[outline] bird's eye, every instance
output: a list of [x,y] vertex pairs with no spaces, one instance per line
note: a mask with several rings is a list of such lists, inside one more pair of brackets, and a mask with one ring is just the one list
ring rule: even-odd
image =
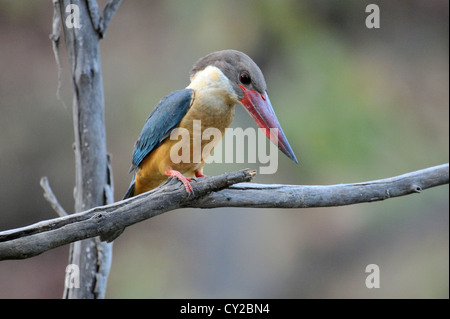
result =
[[245,85],[247,85],[251,83],[251,79],[250,76],[246,73],[244,72],[240,74],[240,78],[239,78],[241,83]]

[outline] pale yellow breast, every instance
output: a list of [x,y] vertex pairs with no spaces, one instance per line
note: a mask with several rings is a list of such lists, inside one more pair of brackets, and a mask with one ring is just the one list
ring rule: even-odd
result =
[[[202,139],[203,133],[207,128],[214,128],[220,131],[220,138],[215,140],[216,145],[225,132],[225,129],[229,127],[234,117],[235,109],[235,104],[239,103],[231,85],[229,81],[223,73],[216,67],[209,66],[195,75],[191,80],[191,84],[187,88],[194,89],[194,100],[189,110],[178,125],[179,128],[183,128],[188,130],[190,134],[188,139],[182,139],[181,137],[177,140],[166,139],[158,148],[154,150],[144,159],[136,176],[136,180],[135,184],[136,194],[146,191],[157,186],[163,181],[167,179],[164,173],[167,168],[173,169],[187,175],[192,175],[203,167],[205,161],[209,154],[202,156],[200,163],[193,161],[193,151],[194,143],[199,141],[194,141],[194,121],[200,121],[200,140],[202,153],[206,145],[211,146],[209,139]],[[179,142],[184,143],[189,143],[190,155],[190,161],[177,163],[173,163],[170,158],[170,151],[173,146]]]

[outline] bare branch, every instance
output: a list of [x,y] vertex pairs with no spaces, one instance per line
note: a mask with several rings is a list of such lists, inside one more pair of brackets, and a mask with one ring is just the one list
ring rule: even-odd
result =
[[58,80],[56,96],[58,100],[62,103],[65,109],[67,109],[65,102],[61,99],[60,93],[62,85],[62,70],[59,52],[59,46],[61,35],[61,18],[60,5],[59,0],[53,0],[53,8],[54,10],[52,24],[52,32],[49,36],[52,42],[52,47],[57,67],[58,76]]
[[113,16],[115,12],[120,4],[122,0],[109,0],[104,9],[102,15],[102,38],[106,31]]
[[[102,24],[101,19],[102,21],[101,15],[99,11],[98,5],[96,0],[87,0],[86,2],[90,18],[95,30],[101,34],[102,34]],[[101,35],[100,38],[102,37]]]
[[96,0],[87,0],[87,5],[90,17],[95,30],[98,32],[100,38],[103,38],[107,28],[115,12],[120,4],[122,0],[109,0],[104,9],[102,13],[100,13],[97,2]]
[[63,217],[68,215],[66,211],[64,209],[59,203],[51,188],[49,184],[48,180],[49,179],[45,176],[41,178],[40,183],[40,184],[44,191],[44,198],[48,201],[59,216]]
[[425,189],[449,183],[449,163],[390,178],[359,183],[332,185],[265,185],[250,183],[242,183],[199,199],[191,207],[211,208],[224,207],[246,207],[269,208],[298,208],[339,206],[378,201],[419,192]]
[[209,177],[201,178],[192,182],[195,196],[188,198],[184,189],[176,179],[171,179],[166,183],[151,191],[132,198],[67,216],[41,222],[26,227],[0,232],[0,260],[29,258],[56,247],[75,241],[113,232],[165,212],[184,207],[201,208],[227,207],[290,208],[322,207],[346,205],[387,199],[419,192],[425,189],[449,183],[449,163],[390,178],[361,183],[320,186],[278,185],[264,185],[242,182],[251,180],[254,174],[247,170]]
[[[0,260],[7,259],[20,259],[32,257],[53,248],[76,241],[105,234],[109,234],[141,221],[180,207],[190,206],[186,203],[193,199],[188,197],[184,188],[179,185],[178,179],[169,179],[169,182],[147,193],[122,201],[112,204],[98,207],[79,213],[72,214],[67,216],[37,223],[33,225],[8,231],[0,232]],[[210,192],[219,190],[239,182],[248,181],[254,176],[254,172],[246,170],[237,172],[204,178],[192,182],[195,197],[203,196]]]

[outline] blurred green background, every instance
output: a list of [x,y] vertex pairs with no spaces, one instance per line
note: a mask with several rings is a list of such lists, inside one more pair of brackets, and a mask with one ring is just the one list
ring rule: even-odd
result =
[[[108,150],[112,155],[116,199],[121,199],[132,177],[127,173],[134,143],[148,115],[163,95],[188,85],[188,72],[195,61],[209,52],[231,48],[246,52],[258,63],[265,75],[272,103],[285,132],[301,164],[296,165],[280,153],[278,173],[271,175],[258,175],[255,183],[328,184],[356,182],[388,177],[448,162],[449,154],[449,4],[448,0],[356,1],[222,1],[166,0],[162,1],[124,1],[117,11],[101,44]],[[114,242],[114,255],[106,296],[110,298],[449,298],[449,195],[447,185],[418,194],[374,203],[335,208],[311,209],[225,209],[203,210],[186,209],[169,212],[129,228]],[[54,192],[67,211],[72,211],[74,175],[72,112],[72,91],[66,52],[62,44],[63,82],[61,94],[65,106],[56,98],[57,70],[49,38],[52,20],[52,1],[23,1],[1,0],[0,9],[0,230],[15,228],[56,216],[42,195],[38,179],[47,175]],[[27,260],[0,262],[0,298],[61,298],[69,246],[64,246]],[[381,13],[381,29],[367,29],[365,8],[368,3],[378,3]],[[368,264],[378,264],[381,274],[381,289],[367,289],[365,268]],[[204,169],[207,176],[247,167],[256,168],[258,164],[210,164]],[[256,126],[244,110],[238,109],[233,126]]]

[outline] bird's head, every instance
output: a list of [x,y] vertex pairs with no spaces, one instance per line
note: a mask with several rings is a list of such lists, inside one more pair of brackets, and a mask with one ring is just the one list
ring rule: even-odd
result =
[[[265,129],[265,134],[284,154],[297,163],[298,161],[281,127],[273,109],[267,93],[267,86],[262,72],[256,63],[247,55],[239,51],[233,50],[223,50],[214,52],[207,55],[196,62],[191,71],[191,79],[199,72],[210,66],[218,68],[226,77],[237,99],[251,115],[259,127]],[[278,130],[277,136],[270,135],[270,127]]]

